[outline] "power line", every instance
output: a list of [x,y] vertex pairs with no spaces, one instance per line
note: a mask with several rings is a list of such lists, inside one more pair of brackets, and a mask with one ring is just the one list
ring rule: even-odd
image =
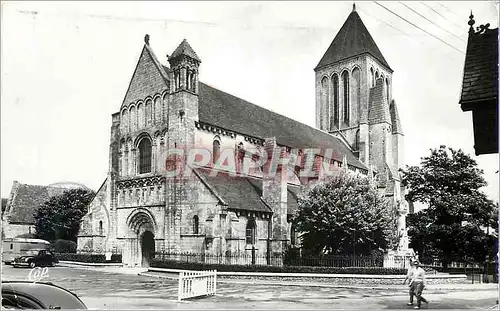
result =
[[437,26],[441,29],[454,36],[460,40],[464,42],[465,42],[463,39],[451,32],[442,27],[426,17],[421,14],[404,3],[400,2],[398,2],[416,14],[428,21]]
[[459,52],[462,54],[466,54],[464,52],[453,46],[436,36],[432,34],[409,21],[402,17],[398,14],[389,9],[384,6],[380,4],[376,1],[374,1],[375,3],[391,13],[399,18],[403,20],[409,24],[422,31],[431,36],[450,47]]
[[[454,25],[460,29],[462,33],[465,33],[464,27],[461,25],[456,24],[456,23],[451,20],[447,18],[443,15],[437,11],[436,10],[425,3],[423,2],[419,2],[440,16]],[[438,2],[438,4],[439,4],[458,17],[459,17],[458,15],[443,5]]]
[[[366,11],[359,8],[356,8],[356,10],[365,14],[373,19],[385,24],[390,27],[400,32],[404,35],[408,37],[410,40],[410,41],[414,42],[419,45],[423,45],[422,41],[418,40],[416,40],[414,35],[411,35],[406,33],[400,29],[397,28],[391,24],[382,20],[379,18],[370,14]],[[445,55],[445,57],[451,60],[455,60],[455,56]]]
[[450,12],[456,16],[462,19],[462,17],[460,16],[452,10],[448,8],[448,7],[444,5],[439,2],[435,2],[437,3],[442,7],[446,9],[446,10]]
[[406,33],[392,25],[374,16],[363,10],[360,10],[359,8],[355,9],[360,12],[362,12],[367,15],[374,19],[375,19],[380,22],[385,24],[390,27],[398,31],[407,36],[411,37],[410,35]]

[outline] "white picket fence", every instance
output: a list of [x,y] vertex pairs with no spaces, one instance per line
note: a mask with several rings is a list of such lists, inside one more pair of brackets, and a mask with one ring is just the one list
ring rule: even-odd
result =
[[192,298],[201,296],[216,295],[216,284],[217,270],[209,270],[207,271],[188,271],[179,273],[179,277],[178,300],[180,301],[184,299]]

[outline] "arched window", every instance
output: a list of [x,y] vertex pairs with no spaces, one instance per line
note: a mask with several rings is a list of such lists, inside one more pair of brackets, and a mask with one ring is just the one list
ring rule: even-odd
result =
[[140,174],[147,173],[151,172],[151,143],[149,139],[145,138],[143,139],[142,139],[139,145],[139,172]]
[[145,126],[145,121],[144,108],[144,104],[140,103],[137,106],[137,113],[138,125],[138,129],[143,129]]
[[320,124],[320,129],[324,130],[328,130],[329,109],[328,90],[328,81],[327,77],[324,77],[321,82],[321,99]]
[[101,221],[99,221],[99,235],[103,235],[103,222]]
[[254,220],[253,219],[249,219],[246,228],[246,244],[249,244],[254,245],[256,241],[256,224]]
[[361,80],[360,70],[359,68],[355,68],[352,72],[352,95],[351,106],[353,111],[353,115],[355,120],[358,119],[359,121],[359,116],[361,115],[361,111],[360,100],[361,83],[360,78]]
[[219,159],[220,155],[220,144],[219,140],[215,139],[213,142],[213,147],[212,160],[214,164],[215,164],[218,159]]
[[160,97],[156,97],[154,101],[154,115],[153,113],[154,122],[161,122],[162,118],[162,106],[161,99]]
[[359,147],[360,139],[360,130],[358,129],[356,133],[355,144],[355,150],[359,150],[360,146]]
[[373,68],[370,68],[370,77],[371,87],[374,87],[375,85],[375,79],[374,72]]
[[129,128],[129,122],[128,113],[128,109],[127,111],[126,109],[122,111],[122,119],[121,121],[122,129],[124,132],[128,132]]
[[295,224],[292,223],[291,228],[290,237],[290,241],[291,245],[295,245],[297,244],[296,233],[296,228]]
[[373,85],[376,85],[378,78],[379,80],[380,75],[377,69],[375,76],[375,84]]
[[175,90],[178,90],[180,87],[180,74],[179,70],[177,70],[174,72],[175,78],[174,76],[175,82]]
[[344,123],[348,125],[349,123],[349,117],[350,113],[349,108],[350,110],[349,99],[350,101],[349,94],[349,73],[345,70],[342,74],[343,94],[343,119]]
[[337,74],[334,74],[332,78],[332,88],[333,102],[331,115],[330,130],[334,130],[336,129],[334,128],[339,126],[339,79]]
[[195,78],[196,73],[194,70],[191,75],[191,90],[194,92],[196,92],[196,76]]
[[145,109],[145,122],[146,126],[151,125],[152,123],[152,102],[153,101],[149,100],[146,102]]
[[135,106],[132,106],[130,109],[129,118],[130,116],[130,131],[135,131],[137,128],[137,119]]
[[387,77],[385,80],[385,84],[386,88],[385,86],[386,92],[387,102],[390,103],[390,99],[389,84]]
[[199,234],[199,219],[197,215],[196,214],[193,218],[193,234]]

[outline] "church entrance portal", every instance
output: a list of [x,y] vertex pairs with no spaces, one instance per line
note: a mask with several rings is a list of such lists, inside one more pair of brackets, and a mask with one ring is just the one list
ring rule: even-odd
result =
[[142,266],[145,267],[149,267],[151,261],[154,257],[155,247],[155,242],[153,233],[150,231],[145,231],[141,236],[141,244],[142,262]]

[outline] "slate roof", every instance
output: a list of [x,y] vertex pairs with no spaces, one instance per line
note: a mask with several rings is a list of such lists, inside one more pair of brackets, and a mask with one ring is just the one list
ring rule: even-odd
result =
[[369,111],[368,120],[369,124],[377,124],[385,122],[391,123],[391,119],[388,105],[384,90],[384,86],[383,79],[378,79],[376,82],[376,86],[370,89],[369,106]]
[[397,107],[395,100],[392,100],[389,108],[391,117],[392,125],[392,133],[395,134],[403,134],[401,123]]
[[67,188],[52,187],[35,185],[19,184],[13,186],[14,195],[11,202],[8,203],[9,223],[17,223],[34,224],[34,219],[33,214],[42,204],[50,198],[62,194]]
[[[210,175],[212,171],[208,169],[197,168],[195,170],[208,185],[223,201],[230,209],[250,211],[259,212],[272,213],[271,208],[261,199],[262,195],[262,178],[250,176],[232,176],[226,172],[219,171],[214,176]],[[288,214],[292,213],[298,208],[297,200],[297,196],[300,191],[299,186],[289,184],[288,189],[287,198]]]
[[181,43],[172,54],[173,55],[170,55],[168,59],[169,61],[176,58],[181,55],[186,55],[199,62],[201,62],[200,58],[197,55],[189,44],[185,38]]
[[276,137],[278,145],[287,146],[293,148],[332,148],[334,151],[332,158],[337,161],[341,162],[345,154],[349,164],[364,170],[368,169],[351,151],[340,139],[320,130],[271,111],[224,92],[200,82],[199,85],[199,121],[206,123],[239,133],[262,139]]
[[460,102],[462,109],[467,110],[473,109],[471,105],[484,101],[493,101],[496,106],[498,98],[498,28],[494,29],[487,29],[484,33],[480,31],[476,32],[472,29],[469,33],[464,69],[461,97]]
[[331,44],[318,64],[315,69],[355,56],[368,53],[390,70],[392,70],[379,49],[357,12],[353,10],[333,40]]

